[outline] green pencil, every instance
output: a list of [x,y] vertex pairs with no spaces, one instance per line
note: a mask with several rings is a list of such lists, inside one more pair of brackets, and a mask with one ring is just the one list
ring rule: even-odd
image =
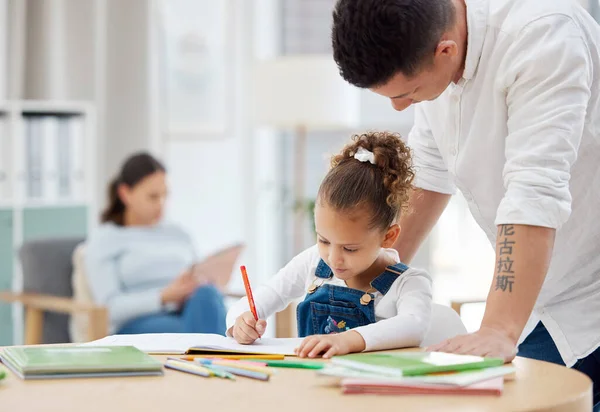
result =
[[282,360],[263,360],[257,359],[253,361],[266,363],[268,367],[283,368],[311,369],[315,370],[324,368],[327,364],[324,362],[296,361]]

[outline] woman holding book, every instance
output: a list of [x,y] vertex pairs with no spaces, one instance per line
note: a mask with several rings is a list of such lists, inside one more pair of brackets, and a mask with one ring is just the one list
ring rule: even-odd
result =
[[211,333],[224,334],[226,313],[222,294],[207,278],[193,269],[197,258],[190,236],[179,227],[162,222],[165,201],[167,196],[166,169],[160,162],[147,153],[138,153],[125,161],[118,176],[109,186],[109,205],[102,215],[102,224],[89,238],[86,250],[86,269],[90,290],[95,302],[108,307],[110,322],[110,333],[127,334],[150,333]]

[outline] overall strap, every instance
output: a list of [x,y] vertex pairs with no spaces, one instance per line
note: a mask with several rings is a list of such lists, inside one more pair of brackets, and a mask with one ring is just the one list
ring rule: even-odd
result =
[[322,279],[330,279],[333,275],[333,273],[330,267],[321,259],[318,264],[315,272],[315,276]]
[[407,270],[408,270],[408,266],[400,262],[392,266],[388,266],[384,272],[371,282],[371,286],[381,293],[383,296],[387,293],[392,285],[396,280],[400,276]]

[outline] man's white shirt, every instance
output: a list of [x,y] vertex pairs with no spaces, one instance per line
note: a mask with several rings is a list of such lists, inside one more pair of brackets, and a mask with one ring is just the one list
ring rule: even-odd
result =
[[458,188],[467,201],[471,212],[494,246],[496,241],[497,225],[518,224],[556,228],[557,232],[551,265],[531,318],[522,336],[521,342],[540,319],[544,323],[567,366],[572,366],[578,358],[585,357],[600,345],[600,218],[596,216],[600,207],[600,27],[584,9],[570,0],[467,0],[468,45],[463,78],[456,84],[452,84],[437,100],[418,104],[415,113],[415,125],[409,136],[417,170],[416,185],[424,189],[451,194]]

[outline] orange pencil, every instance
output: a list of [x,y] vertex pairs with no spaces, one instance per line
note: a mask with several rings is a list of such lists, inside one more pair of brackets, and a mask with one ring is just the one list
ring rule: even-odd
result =
[[245,287],[246,293],[249,303],[250,309],[256,321],[258,321],[258,316],[255,305],[247,273],[246,268],[245,266],[241,266],[240,268]]

